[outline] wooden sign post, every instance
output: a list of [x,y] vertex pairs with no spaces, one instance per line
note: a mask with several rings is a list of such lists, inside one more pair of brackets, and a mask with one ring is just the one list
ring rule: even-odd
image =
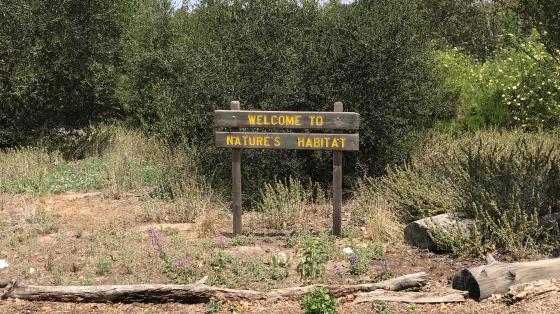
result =
[[[215,110],[214,115],[214,123],[216,128],[229,128],[229,130],[215,131],[215,143],[217,147],[232,148],[232,164],[233,232],[236,236],[242,232],[241,183],[241,148],[277,149],[326,150],[333,150],[333,180],[332,184],[333,220],[333,234],[341,237],[342,185],[342,151],[359,151],[359,134],[344,134],[339,130],[354,130],[359,128],[359,114],[351,112],[343,112],[343,104],[339,102],[334,103],[334,112],[307,112],[285,111],[248,111],[240,110],[240,103],[234,100],[230,104],[230,110]],[[336,133],[286,133],[264,132],[239,132],[239,128],[295,129],[326,130],[337,130]]]

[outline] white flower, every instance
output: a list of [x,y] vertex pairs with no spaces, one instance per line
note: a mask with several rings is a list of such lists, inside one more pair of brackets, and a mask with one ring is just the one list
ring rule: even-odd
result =
[[9,265],[6,260],[2,259],[0,259],[0,270],[7,268]]
[[348,247],[345,248],[344,247],[342,251],[346,254],[350,254],[354,253],[352,248]]

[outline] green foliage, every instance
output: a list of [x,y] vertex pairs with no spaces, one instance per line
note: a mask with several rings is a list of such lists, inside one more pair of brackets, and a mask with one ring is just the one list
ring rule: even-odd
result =
[[434,37],[443,39],[443,46],[450,45],[455,48],[458,48],[476,58],[483,60],[491,57],[494,51],[498,48],[501,35],[517,20],[512,8],[508,5],[507,1],[489,1],[467,0],[460,1],[452,0],[424,0],[423,3],[436,33]]
[[[447,135],[435,135],[417,152],[409,165],[399,168],[397,172],[390,172],[376,188],[379,197],[385,198],[394,206],[397,212],[401,211],[411,220],[443,212],[461,212],[475,219],[476,229],[468,238],[462,230],[439,236],[437,230],[432,231],[436,237],[442,240],[451,251],[457,254],[464,250],[482,251],[481,248],[493,246],[499,250],[520,254],[538,251],[545,253],[558,243],[558,228],[554,225],[539,225],[538,218],[549,213],[560,211],[560,206],[557,201],[559,197],[558,167],[560,160],[560,152],[557,134],[527,134],[511,132],[480,132],[475,135],[470,134],[457,138]],[[412,193],[419,193],[425,188],[408,178],[419,178],[426,182],[443,182],[447,184],[433,185],[435,193],[453,199],[453,206],[445,206],[436,198],[415,204],[409,201],[411,194],[397,194],[394,190],[394,186],[401,186]],[[384,181],[397,182],[399,185],[385,185]],[[433,208],[426,212],[424,208]],[[474,243],[474,248],[468,243]]]
[[205,307],[205,314],[215,314],[220,312],[222,308],[222,302],[215,298],[211,298]]
[[309,238],[303,245],[299,253],[300,257],[300,261],[296,269],[297,272],[304,281],[308,281],[323,278],[325,274],[325,264],[329,257],[330,246],[330,242],[315,238]]
[[97,269],[96,271],[98,275],[104,276],[108,274],[110,272],[112,265],[111,261],[105,258],[102,258],[98,260],[97,265]]
[[389,314],[393,313],[391,307],[386,303],[383,301],[377,301],[373,303],[372,302],[372,307],[373,313],[378,314]]
[[382,245],[379,244],[375,245],[369,245],[365,247],[361,246],[352,246],[353,253],[348,256],[348,260],[350,264],[350,273],[353,275],[361,275],[368,272],[371,263],[374,259],[378,259],[383,258],[384,254],[384,249]]
[[332,314],[336,313],[338,303],[336,299],[328,294],[328,291],[324,288],[318,288],[312,292],[305,295],[300,301],[300,306],[304,314]]
[[523,16],[528,24],[536,28],[543,39],[543,41],[549,52],[557,57],[560,56],[558,49],[560,49],[560,19],[557,13],[560,11],[560,4],[558,1],[550,0],[519,0],[519,5],[517,9]]
[[132,3],[127,0],[95,0],[85,3],[78,1],[66,1],[58,3],[55,10],[51,1],[19,1],[7,0],[0,3],[0,76],[0,99],[2,99],[2,109],[0,113],[0,147],[14,146],[32,142],[39,136],[59,133],[62,129],[70,130],[86,127],[91,124],[117,116],[120,112],[119,105],[114,93],[118,76],[118,69],[122,56],[122,45],[121,34],[126,26],[129,7]]
[[429,235],[441,250],[443,252],[447,252],[456,257],[471,254],[481,255],[485,250],[482,244],[482,240],[476,224],[473,227],[472,231],[467,230],[465,226],[458,224],[449,225],[444,228],[438,225],[433,225],[428,222],[428,231]]
[[[213,185],[218,188],[229,189],[229,177],[227,151],[213,148],[209,144],[213,135],[211,110],[227,108],[230,100],[240,100],[243,109],[332,111],[333,101],[343,101],[347,109],[362,113],[362,150],[357,157],[370,173],[382,173],[387,163],[403,161],[415,139],[415,133],[430,127],[446,105],[441,101],[439,79],[434,73],[427,39],[429,35],[416,0],[381,1],[377,0],[359,1],[351,5],[333,3],[323,6],[313,1],[297,2],[284,0],[248,1],[202,1],[189,10],[183,9],[173,12],[167,1],[145,1],[133,13],[133,26],[127,31],[126,70],[117,94],[133,121],[147,131],[160,135],[173,144],[184,141],[198,149],[203,172],[208,174]],[[252,179],[244,182],[244,197],[253,202],[260,195],[256,193],[265,183],[276,179],[313,177],[315,181],[326,182],[330,179],[326,169],[330,164],[330,153],[292,151],[278,152],[251,150],[244,153],[243,175]],[[357,168],[350,167],[348,172],[356,172]],[[355,156],[348,165],[355,165]]]
[[442,124],[443,128],[451,131],[464,130],[474,130],[489,126],[516,128],[532,131],[554,129],[560,122],[558,118],[560,105],[560,65],[553,54],[542,42],[542,37],[533,29],[527,36],[519,36],[512,33],[506,34],[500,48],[493,57],[481,63],[455,50],[437,52],[436,57],[452,101],[455,105],[455,120]]

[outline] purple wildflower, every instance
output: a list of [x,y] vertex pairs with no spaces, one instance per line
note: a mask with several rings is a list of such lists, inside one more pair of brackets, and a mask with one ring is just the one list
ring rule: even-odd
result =
[[346,275],[346,272],[343,266],[338,264],[338,263],[331,261],[329,261],[329,265],[332,269],[333,273],[338,276],[342,277]]
[[214,241],[216,245],[221,246],[227,246],[229,242],[229,239],[226,237],[220,234],[216,234],[214,237]]
[[148,229],[148,234],[151,240],[151,244],[153,248],[154,252],[156,256],[161,257],[162,255],[162,240],[157,230],[153,227]]
[[187,268],[191,265],[191,261],[189,257],[187,256],[185,256],[185,257],[181,259],[177,259],[174,263],[175,270],[176,269],[180,269],[178,268],[183,267]]
[[391,272],[391,262],[388,260],[380,260],[379,263],[382,269],[378,270],[378,276],[380,277],[384,277],[386,274]]

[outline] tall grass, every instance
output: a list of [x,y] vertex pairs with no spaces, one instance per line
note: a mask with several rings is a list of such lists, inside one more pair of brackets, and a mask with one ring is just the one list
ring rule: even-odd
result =
[[54,147],[52,142],[45,146],[14,149],[0,152],[0,191],[16,193],[47,194],[70,191],[102,190],[107,197],[118,199],[129,192],[146,193],[143,211],[137,214],[140,221],[192,222],[200,211],[215,209],[221,204],[197,169],[197,151],[187,147],[172,147],[157,139],[147,137],[138,131],[117,126],[100,126],[77,138],[70,138]]
[[297,229],[305,228],[317,216],[317,212],[324,208],[328,201],[325,191],[318,185],[310,181],[306,185],[297,179],[291,177],[286,181],[278,181],[271,183],[266,183],[261,190],[261,200],[257,205],[257,210],[262,214],[261,218],[263,225],[267,228],[278,230]]

